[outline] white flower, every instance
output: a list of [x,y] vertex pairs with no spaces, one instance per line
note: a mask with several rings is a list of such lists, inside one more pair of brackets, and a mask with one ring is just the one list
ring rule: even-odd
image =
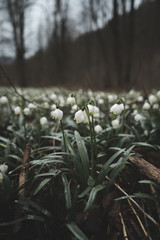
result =
[[89,112],[89,113],[93,114],[94,112],[94,106],[90,104],[87,105]]
[[51,107],[52,110],[55,110],[56,108],[56,104],[52,104]]
[[49,105],[48,102],[44,102],[43,105],[43,107],[47,109],[48,107],[49,109]]
[[142,115],[137,113],[134,118],[134,120],[138,122],[139,121],[143,120],[144,118]]
[[159,104],[157,103],[156,103],[153,105],[153,109],[158,109],[159,108]]
[[119,120],[120,119],[114,119],[113,121],[112,119],[111,125],[112,123],[112,127],[118,127],[120,125]]
[[120,114],[124,109],[124,104],[123,103],[119,104],[115,103],[117,104],[115,104],[110,108],[110,112],[113,112],[115,114]]
[[99,116],[99,112],[100,112],[99,108],[97,106],[93,106],[93,115],[95,116]]
[[61,110],[57,108],[56,110],[55,108],[55,110],[51,112],[51,117],[54,119],[60,119],[60,121],[63,117],[63,111],[61,111]]
[[29,103],[28,108],[33,109],[37,109],[37,106],[35,104],[31,103]]
[[88,122],[88,118],[85,112],[86,111],[78,110],[75,114],[74,120],[75,118],[76,122],[77,123],[81,123],[82,122],[87,123]]
[[18,115],[21,113],[21,108],[18,106],[14,108],[14,112],[17,116]]
[[47,118],[45,117],[41,117],[40,119],[40,123],[42,126],[47,124],[48,122]]
[[136,108],[135,110],[134,108],[133,115],[137,115],[138,114],[138,110]]
[[87,105],[89,112],[89,113],[93,114],[94,117],[99,118],[100,116],[100,111],[98,107],[96,106],[94,106],[90,104]]
[[134,96],[135,94],[135,92],[132,88],[129,92],[130,97],[131,96]]
[[160,100],[160,89],[157,93],[157,96]]
[[0,167],[0,171],[1,173],[5,173],[6,174],[8,170],[8,166],[5,164],[1,164]]
[[3,104],[7,104],[8,102],[8,98],[6,96],[2,96],[0,99],[0,103]]
[[57,99],[57,95],[54,93],[53,92],[50,96],[50,99],[54,101],[58,100]]
[[95,132],[98,133],[102,131],[103,130],[101,126],[100,125],[96,125],[94,128]]
[[101,97],[99,100],[98,98],[98,104],[102,105],[103,103],[104,105],[104,101]]
[[113,102],[115,98],[114,99],[114,95],[109,95],[107,96],[109,103]]
[[148,98],[151,105],[153,105],[156,101],[157,103],[157,99],[156,96],[152,94],[152,96],[151,94]]
[[129,105],[127,103],[125,106],[126,111],[128,108],[129,110]]
[[26,116],[27,116],[31,115],[31,111],[30,108],[26,107],[26,109],[25,107],[23,111]]
[[75,104],[75,98],[70,96],[70,97],[67,98],[67,104],[71,104],[71,105]]
[[137,106],[134,102],[134,104],[132,104],[132,108],[135,109],[137,108]]
[[145,130],[144,133],[145,136],[148,136],[149,132],[148,134],[148,130]]
[[142,108],[145,110],[149,110],[150,108],[150,104],[147,102],[144,103]]
[[78,107],[76,104],[74,104],[71,109],[71,113],[75,113],[73,112],[77,111]]
[[59,100],[60,104],[59,104],[62,108],[65,104],[65,101],[63,96],[59,96]]
[[143,96],[138,96],[137,101],[139,102],[143,102],[144,99]]

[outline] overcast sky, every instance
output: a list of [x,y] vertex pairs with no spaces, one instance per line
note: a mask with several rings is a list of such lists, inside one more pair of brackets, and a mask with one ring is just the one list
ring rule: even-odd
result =
[[[52,19],[53,13],[53,7],[54,1],[52,0],[37,0],[33,7],[28,10],[26,18],[26,30],[25,34],[27,53],[27,57],[31,56],[38,50],[39,44],[45,45],[46,38],[46,34],[47,35],[51,34],[53,18]],[[79,17],[81,10],[81,0],[69,0],[70,2],[70,11],[69,15],[72,20],[76,23],[73,25],[77,27],[77,33],[82,31],[83,28],[80,24]],[[3,55],[14,56],[14,48],[4,43],[4,47],[1,43],[0,48],[0,55]],[[5,25],[5,34],[8,36],[11,34],[11,28],[7,25]],[[142,0],[135,0],[135,4],[137,8]],[[0,26],[0,32],[4,31]],[[105,0],[108,1],[112,1],[110,0]],[[46,24],[47,21],[47,26]]]

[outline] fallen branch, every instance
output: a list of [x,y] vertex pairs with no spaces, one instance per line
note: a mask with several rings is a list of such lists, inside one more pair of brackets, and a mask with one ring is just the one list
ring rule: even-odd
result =
[[139,172],[147,177],[151,180],[155,181],[156,183],[160,184],[160,169],[151,164],[142,158],[141,158],[130,156],[129,159],[129,161],[133,163],[138,169]]

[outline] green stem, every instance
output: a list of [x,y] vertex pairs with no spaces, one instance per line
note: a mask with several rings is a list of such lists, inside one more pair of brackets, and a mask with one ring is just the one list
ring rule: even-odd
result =
[[125,111],[125,106],[124,104],[124,108],[122,122],[121,133],[123,133],[124,129],[125,117],[126,109]]
[[92,126],[93,138],[94,148],[94,152],[95,160],[97,160],[97,149],[96,138],[96,134],[94,128],[94,124],[93,113],[92,116]]
[[92,124],[93,123],[89,122],[90,129],[91,141],[91,176],[94,177],[95,169],[94,154],[94,146],[93,137]]
[[[63,140],[64,147],[64,151],[67,152],[66,144],[65,139],[64,131],[63,124],[62,120],[60,120],[62,132]],[[66,157],[68,156],[64,155],[65,160],[68,158]]]

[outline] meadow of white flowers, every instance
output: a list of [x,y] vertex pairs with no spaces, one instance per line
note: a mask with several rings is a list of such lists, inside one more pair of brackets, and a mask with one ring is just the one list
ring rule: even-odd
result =
[[[30,156],[29,179],[28,193],[27,198],[31,198],[38,195],[38,201],[43,203],[43,197],[44,187],[48,188],[46,201],[50,204],[48,199],[52,198],[51,192],[53,185],[57,190],[56,194],[65,199],[67,212],[73,210],[79,203],[79,199],[83,199],[82,207],[85,213],[93,205],[98,192],[102,191],[106,188],[103,183],[107,175],[110,179],[109,184],[107,186],[107,192],[115,181],[117,177],[126,164],[130,154],[140,155],[151,149],[154,151],[160,151],[160,91],[154,90],[146,94],[133,90],[119,94],[100,91],[95,92],[91,90],[85,91],[81,89],[74,91],[63,89],[52,88],[48,89],[36,89],[32,88],[24,89],[17,89],[18,94],[9,88],[1,88],[0,93],[0,193],[5,202],[13,188],[22,187],[18,185],[18,179],[22,166],[26,144],[30,144],[30,148],[31,152]],[[87,239],[75,223],[68,220],[67,225],[68,229],[79,239]],[[27,215],[28,219],[39,218],[40,215],[42,220],[45,218],[41,211],[37,208],[34,213],[34,216]],[[11,198],[14,203],[18,201],[16,196]],[[53,219],[55,214],[50,207],[51,214]],[[62,182],[64,185],[64,196],[61,186]],[[74,194],[74,203],[71,201]],[[55,180],[60,177],[61,181]],[[8,186],[6,189],[6,178]],[[21,206],[26,204],[25,200]],[[10,211],[9,204],[7,210]],[[54,211],[59,211],[59,207]],[[47,225],[50,226],[51,222]]]

